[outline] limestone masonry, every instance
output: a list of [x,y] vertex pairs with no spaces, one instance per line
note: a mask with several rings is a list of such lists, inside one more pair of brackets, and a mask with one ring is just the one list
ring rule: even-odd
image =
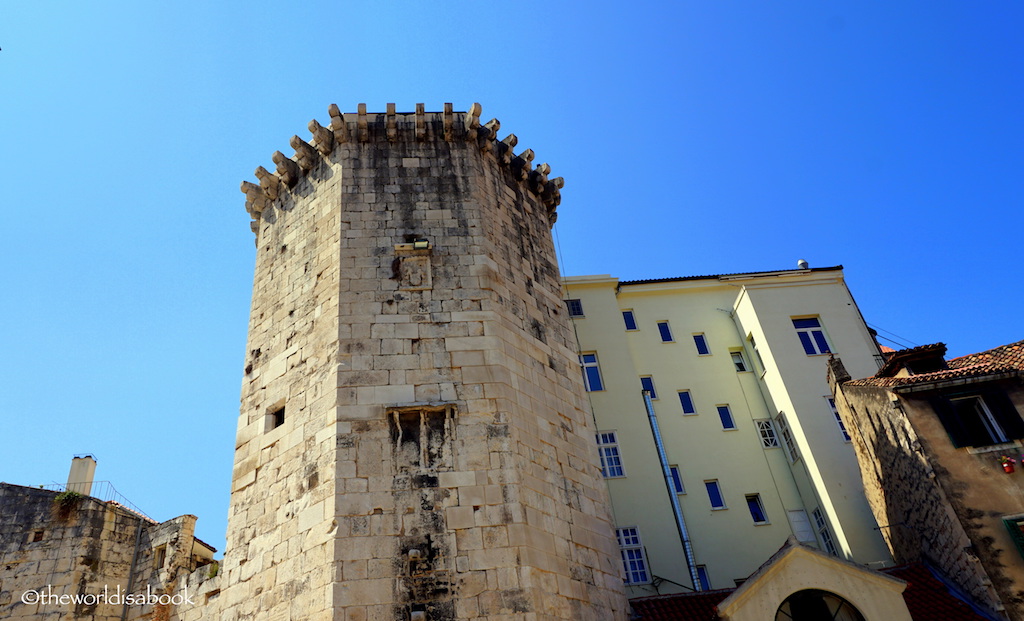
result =
[[257,168],[258,183],[242,183],[258,246],[225,555],[220,575],[197,586],[206,603],[191,610],[179,609],[180,618],[345,620],[530,619],[625,619],[626,611],[620,563],[569,320],[563,304],[550,231],[562,184],[528,149],[515,155],[516,136],[497,139],[498,120],[480,124],[480,105],[458,113],[447,103],[442,112],[397,113],[390,103],[385,113],[343,113],[331,105],[329,124],[310,122],[311,141],[292,137],[293,158],[275,152],[276,173]]

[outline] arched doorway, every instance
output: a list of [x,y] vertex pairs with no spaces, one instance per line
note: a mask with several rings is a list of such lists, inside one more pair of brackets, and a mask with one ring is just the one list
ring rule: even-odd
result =
[[789,596],[778,609],[775,616],[775,621],[866,621],[855,607],[844,599],[830,592],[814,589],[808,589],[796,592]]

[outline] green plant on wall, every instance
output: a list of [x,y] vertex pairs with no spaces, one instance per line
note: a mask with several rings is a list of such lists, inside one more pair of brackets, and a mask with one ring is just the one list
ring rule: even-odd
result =
[[81,502],[84,497],[82,494],[72,491],[65,491],[56,495],[53,500],[55,516],[58,520],[65,521],[71,516],[74,510]]

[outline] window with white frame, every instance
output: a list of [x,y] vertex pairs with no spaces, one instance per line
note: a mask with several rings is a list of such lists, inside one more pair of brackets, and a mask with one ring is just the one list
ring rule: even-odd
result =
[[830,555],[838,556],[838,552],[831,534],[829,530],[828,525],[820,508],[816,508],[812,513],[812,516],[816,530],[825,549]]
[[662,342],[674,342],[674,341],[668,321],[661,321],[657,323],[659,332]]
[[793,463],[799,459],[799,453],[791,430],[788,425],[784,412],[780,412],[775,420],[777,429],[782,438],[785,449],[790,462]]
[[722,424],[723,430],[733,430],[737,429],[732,413],[728,404],[716,405],[716,407]]
[[762,501],[759,494],[750,494],[745,496],[746,502],[752,518],[755,524],[765,524],[769,523]]
[[710,351],[705,334],[703,333],[693,333],[693,338],[697,351],[699,355],[710,355]]
[[657,394],[654,387],[653,380],[652,376],[644,376],[640,378],[642,389],[648,391],[652,400],[657,399]]
[[622,314],[625,326],[627,331],[634,331],[638,330],[638,328],[633,310],[623,310]]
[[747,372],[748,370],[746,362],[743,355],[742,351],[736,350],[730,351],[730,356],[735,368],[736,372]]
[[793,318],[792,321],[802,346],[807,355],[817,355],[830,353],[831,351],[825,336],[824,330],[818,317],[806,317],[804,318]]
[[754,358],[760,373],[764,373],[766,369],[763,359],[760,353],[755,339],[752,334],[748,334],[747,340],[749,344],[750,348],[754,355]]
[[686,494],[685,488],[683,484],[680,472],[679,467],[675,465],[670,465],[670,472],[674,490],[676,494]]
[[567,299],[565,301],[568,311],[570,317],[584,317],[584,314],[581,301],[580,299]]
[[696,412],[691,393],[687,389],[682,391],[678,391],[679,398],[682,409],[684,415],[691,415],[696,414]]
[[602,475],[606,478],[616,478],[625,476],[625,474],[618,445],[616,432],[612,431],[599,431],[596,435],[597,444],[599,452]]
[[835,403],[835,399],[831,396],[824,396],[829,406],[831,413],[835,420],[845,442],[850,442],[851,438],[839,413]]
[[582,353],[579,358],[587,391],[599,391],[603,390],[603,385],[596,353]]
[[718,480],[706,480],[705,484],[712,510],[727,509]]
[[[956,426],[947,424],[947,420],[942,421],[948,430],[953,427],[955,433],[949,433],[956,446],[984,446],[1009,442],[1008,435],[993,413],[986,401],[979,396],[971,396],[959,397],[948,399],[956,416],[955,420],[959,425],[959,430]],[[968,431],[959,435],[970,439],[963,441],[955,434],[962,429]]]
[[813,544],[817,542],[814,529],[805,510],[800,509],[790,510],[787,513],[793,533],[800,542]]
[[616,533],[622,559],[626,584],[642,584],[649,583],[651,579],[645,552],[640,538],[638,526],[616,528]]
[[772,419],[757,419],[755,422],[761,440],[762,448],[778,448],[780,445],[776,434],[774,425]]

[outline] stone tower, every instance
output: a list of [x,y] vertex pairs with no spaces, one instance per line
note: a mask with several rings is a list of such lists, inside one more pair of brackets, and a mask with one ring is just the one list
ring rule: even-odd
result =
[[403,620],[506,619],[625,619],[626,611],[619,558],[569,320],[562,302],[551,232],[562,183],[545,163],[534,167],[531,149],[515,155],[516,136],[497,140],[498,120],[480,125],[478,103],[467,112],[426,112],[420,103],[414,113],[368,113],[362,103],[355,114],[330,106],[330,124],[309,123],[312,141],[292,137],[293,158],[274,152],[275,172],[257,168],[258,183],[242,183],[258,246],[230,507],[227,548],[216,605],[223,619]]

